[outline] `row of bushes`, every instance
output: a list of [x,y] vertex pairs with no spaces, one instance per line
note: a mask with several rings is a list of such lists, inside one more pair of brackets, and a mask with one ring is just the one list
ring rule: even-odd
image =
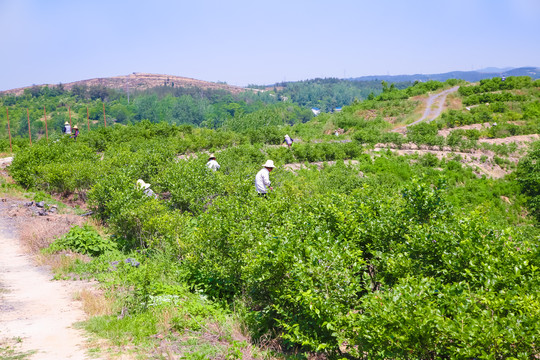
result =
[[[107,224],[116,237],[118,249],[138,249],[149,254],[149,260],[140,258],[143,267],[150,265],[154,256],[164,257],[163,266],[171,271],[137,273],[139,278],[133,280],[133,309],[139,312],[147,311],[136,304],[147,303],[153,295],[178,295],[180,281],[194,293],[198,291],[226,306],[241,303],[247,310],[244,319],[254,338],[265,336],[279,337],[285,347],[337,356],[344,351],[348,357],[399,358],[527,358],[538,353],[537,347],[540,319],[538,232],[531,226],[513,226],[512,211],[521,215],[519,196],[515,188],[492,185],[507,182],[479,179],[456,160],[442,161],[428,156],[412,159],[385,153],[372,159],[357,143],[295,143],[292,148],[255,146],[245,143],[219,151],[220,172],[205,169],[206,156],[177,161],[178,138],[197,139],[206,133],[185,129],[169,136],[174,131],[164,125],[164,133],[149,125],[116,133],[117,129],[106,130],[99,147],[88,140],[71,142],[66,139],[49,145],[41,144],[18,153],[10,170],[15,179],[26,186],[45,188],[51,191],[71,188],[88,190],[88,205]],[[257,197],[253,184],[254,176],[268,157],[279,165],[270,175],[276,190],[266,198]],[[355,158],[359,165],[348,165],[339,160],[332,166],[285,171],[281,165],[291,162],[343,159]],[[150,183],[160,199],[148,198],[134,184],[139,177]],[[434,123],[411,128],[411,135],[420,138],[433,135]],[[106,253],[93,263],[108,274],[110,257]],[[516,209],[500,200],[501,195],[514,199]],[[483,188],[483,193],[475,198],[476,188]],[[140,135],[121,136],[132,131]]]
[[508,90],[529,88],[536,87],[540,87],[540,79],[534,80],[530,77],[526,76],[509,76],[503,82],[502,78],[498,77],[480,80],[480,84],[476,85],[462,86],[458,90],[461,96],[468,96],[475,94],[498,91],[501,90]]
[[[241,160],[250,169],[235,175],[204,171],[203,160],[181,162],[165,169],[151,180],[158,189],[171,191],[169,203],[148,198],[133,190],[133,181],[126,181],[122,187],[114,186],[110,178],[101,180],[89,196],[96,211],[100,203],[110,210],[108,221],[114,230],[133,245],[162,249],[180,262],[187,283],[214,299],[231,302],[243,299],[250,310],[246,319],[255,337],[276,331],[286,344],[335,355],[345,343],[348,355],[360,357],[366,351],[376,358],[401,357],[419,358],[452,356],[479,357],[485,356],[506,357],[534,353],[538,322],[538,303],[536,267],[538,246],[531,239],[531,234],[517,228],[499,228],[481,216],[471,214],[465,217],[453,211],[444,200],[444,183],[411,182],[399,188],[378,186],[371,182],[365,182],[345,166],[328,168],[318,175],[310,170],[300,171],[297,176],[277,170],[272,180],[280,186],[267,200],[255,197],[251,178],[260,164],[260,158],[252,153]],[[110,200],[99,196],[109,191],[113,193]],[[253,155],[253,162],[245,161]]]

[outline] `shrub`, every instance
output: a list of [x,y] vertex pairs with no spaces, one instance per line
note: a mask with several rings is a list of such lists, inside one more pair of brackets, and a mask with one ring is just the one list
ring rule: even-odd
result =
[[521,159],[518,165],[516,173],[516,178],[521,187],[522,191],[528,198],[528,207],[539,222],[540,220],[540,142],[536,142],[532,145],[532,149],[527,156]]
[[101,237],[93,228],[88,225],[84,225],[83,227],[75,226],[71,228],[69,232],[62,237],[55,240],[46,250],[50,252],[55,252],[68,249],[79,253],[94,256],[98,256],[106,252],[116,250],[116,243],[107,238]]

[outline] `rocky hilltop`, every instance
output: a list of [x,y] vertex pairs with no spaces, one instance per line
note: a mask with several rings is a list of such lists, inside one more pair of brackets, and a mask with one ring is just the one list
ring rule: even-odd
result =
[[[75,86],[103,86],[110,88],[128,90],[145,90],[145,89],[159,86],[180,87],[196,87],[204,89],[221,90],[227,91],[233,93],[238,93],[246,90],[245,88],[219,83],[215,83],[178,76],[157,74],[141,73],[132,73],[132,74],[121,76],[91,79],[62,84],[65,89],[68,90]],[[33,87],[30,86],[3,91],[0,94],[8,94],[21,95],[25,89]],[[38,86],[50,86],[48,87],[58,86],[58,84],[43,84]]]

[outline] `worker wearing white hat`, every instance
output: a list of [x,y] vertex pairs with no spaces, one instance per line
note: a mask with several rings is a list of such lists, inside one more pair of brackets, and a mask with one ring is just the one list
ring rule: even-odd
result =
[[284,141],[282,142],[285,142],[288,146],[290,148],[293,142],[292,138],[287,134],[284,137]]
[[66,121],[62,129],[62,132],[66,135],[71,135],[71,127],[69,123],[69,122]]
[[275,168],[273,160],[267,160],[265,164],[261,165],[264,167],[257,174],[255,178],[255,185],[257,193],[262,196],[266,196],[267,188],[274,190],[270,187],[271,183],[269,177],[269,173]]
[[154,193],[150,188],[151,185],[149,183],[145,183],[144,180],[140,179],[137,180],[137,185],[139,189],[143,190],[143,192],[146,196],[155,198],[156,199],[158,198],[157,194]]
[[206,167],[214,171],[216,171],[220,169],[220,166],[216,159],[215,155],[212,153],[211,155],[210,153],[209,159],[206,165]]

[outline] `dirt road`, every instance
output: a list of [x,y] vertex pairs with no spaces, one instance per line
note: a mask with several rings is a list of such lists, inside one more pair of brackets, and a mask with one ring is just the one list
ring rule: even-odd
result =
[[74,323],[84,319],[84,314],[81,308],[81,304],[73,299],[73,293],[74,289],[69,282],[51,281],[51,275],[46,269],[33,265],[28,255],[24,254],[17,238],[16,228],[10,219],[0,213],[0,344],[4,347],[8,344],[17,344],[17,353],[36,351],[24,359],[40,360],[79,359],[88,359],[83,348],[84,340],[82,331],[73,328]]
[[[439,116],[443,109],[444,104],[447,96],[452,93],[457,91],[459,88],[459,86],[456,86],[449,89],[433,95],[429,96],[426,103],[426,108],[422,117],[418,120],[408,125],[411,126],[419,123],[425,120],[429,122],[433,120]],[[434,108],[432,107],[437,106]]]

